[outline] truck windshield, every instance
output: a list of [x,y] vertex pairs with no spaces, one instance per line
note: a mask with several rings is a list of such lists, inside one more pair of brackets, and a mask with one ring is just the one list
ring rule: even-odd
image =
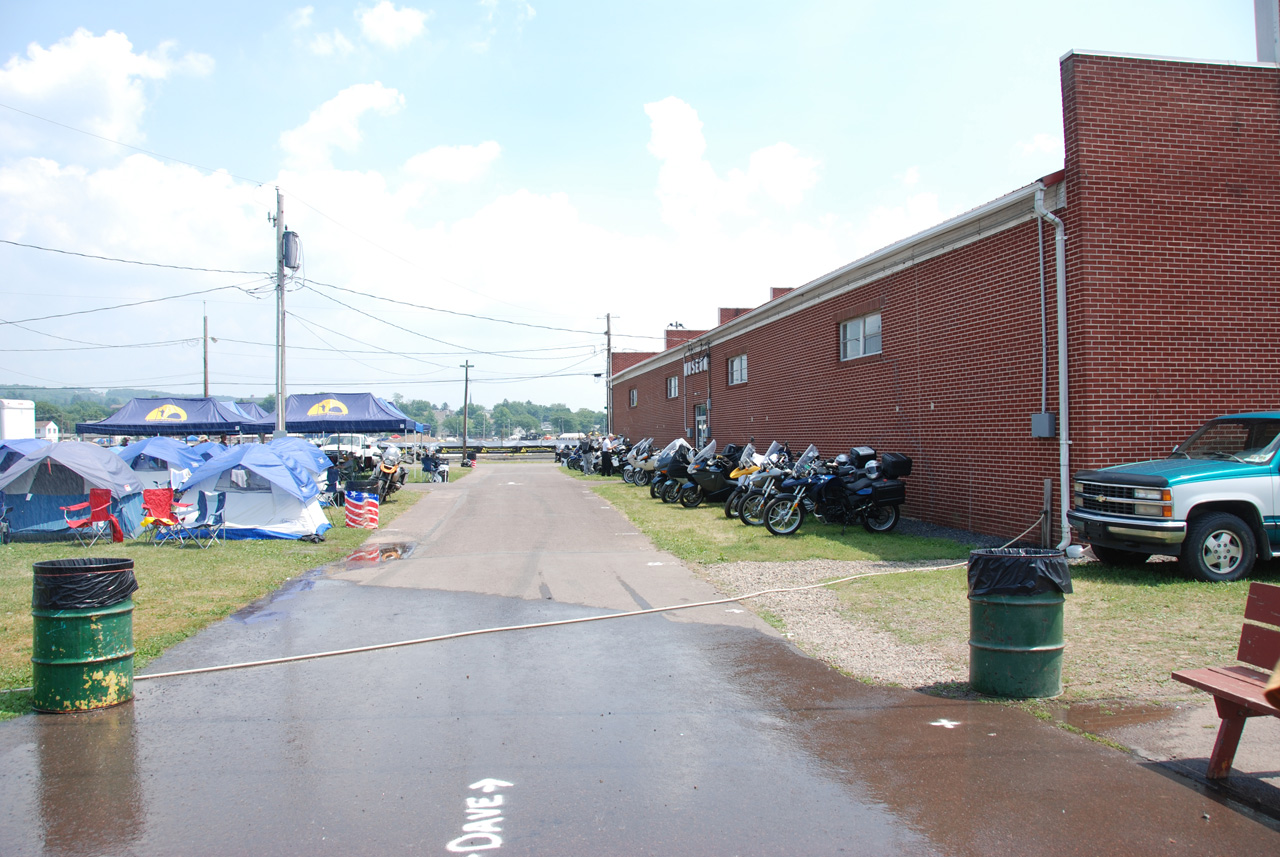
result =
[[1280,447],[1280,419],[1252,418],[1229,418],[1211,421],[1197,431],[1174,451],[1171,457],[1182,457],[1196,459],[1234,460],[1246,463],[1261,465],[1269,464]]

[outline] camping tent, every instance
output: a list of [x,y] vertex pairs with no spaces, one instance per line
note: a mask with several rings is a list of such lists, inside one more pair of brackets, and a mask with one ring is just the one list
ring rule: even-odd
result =
[[185,443],[174,438],[153,436],[116,449],[116,453],[137,475],[144,487],[169,487],[179,482],[194,469],[204,463],[204,459]]
[[188,399],[168,398],[136,398],[125,404],[112,415],[101,421],[75,424],[77,434],[120,435],[159,435],[186,436],[192,434],[238,434],[250,421],[242,414],[227,407],[213,398],[196,398]]
[[[287,397],[285,415],[286,431],[308,434],[323,434],[347,432],[371,433],[376,432],[409,431],[414,423],[408,417],[393,410],[378,398],[369,393],[347,394],[295,394]],[[254,424],[248,431],[269,432],[275,427],[275,415],[271,414],[267,419]]]
[[206,461],[213,457],[226,451],[229,447],[221,443],[214,441],[200,442],[189,448],[200,457],[202,461]]
[[111,513],[117,517],[126,535],[133,537],[140,531],[142,514],[141,485],[137,475],[115,454],[92,443],[62,442],[44,446],[24,456],[0,475],[0,490],[3,494],[12,536],[17,539],[48,540],[68,537],[70,533],[61,507],[85,502],[90,488],[106,488],[112,491]]
[[316,446],[302,439],[288,436],[283,436],[272,440],[266,445],[278,449],[282,454],[292,458],[305,470],[314,475],[325,473],[333,465],[329,458]]
[[298,539],[319,536],[331,527],[318,502],[319,492],[314,480],[293,458],[266,444],[246,444],[237,446],[209,460],[180,485],[178,490],[185,495],[184,502],[190,502],[194,491],[218,491],[226,493],[225,534],[228,539]]
[[32,438],[28,439],[13,439],[0,441],[0,473],[5,472],[13,464],[29,453],[48,445],[50,441],[42,439]]

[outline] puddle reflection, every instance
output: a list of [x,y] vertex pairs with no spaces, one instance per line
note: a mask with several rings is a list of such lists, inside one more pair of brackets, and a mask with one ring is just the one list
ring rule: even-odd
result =
[[81,856],[126,853],[144,832],[143,793],[139,776],[133,702],[100,711],[63,715],[38,715],[35,720],[40,776],[38,791],[45,855]]
[[358,567],[409,558],[416,547],[416,543],[388,543],[368,546],[355,551],[348,555],[344,560],[348,568],[353,567]]

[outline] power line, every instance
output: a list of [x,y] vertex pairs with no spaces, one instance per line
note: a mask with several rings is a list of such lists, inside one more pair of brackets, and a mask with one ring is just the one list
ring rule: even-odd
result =
[[74,311],[70,312],[10,321],[0,321],[0,324],[19,326],[25,323],[49,320],[121,309],[192,297],[229,289],[243,290],[242,286],[223,286],[209,289],[175,295],[168,295],[156,298],[99,308]]
[[[138,147],[109,138],[35,114],[28,112],[6,104],[0,103],[0,107],[74,132],[158,158],[191,167],[212,174],[225,171],[199,165]],[[254,179],[227,173],[231,177],[257,185],[261,185],[265,183]]]
[[0,243],[31,249],[98,260],[145,266],[196,272],[223,273],[242,275],[254,275],[271,276],[268,272],[220,269],[175,265],[117,258],[47,247],[3,239],[0,239]]

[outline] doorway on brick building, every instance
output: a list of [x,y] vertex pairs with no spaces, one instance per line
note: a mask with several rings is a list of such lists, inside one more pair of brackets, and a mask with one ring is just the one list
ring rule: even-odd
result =
[[701,449],[708,441],[708,410],[706,404],[695,405],[694,413],[695,423],[695,439],[694,448]]

